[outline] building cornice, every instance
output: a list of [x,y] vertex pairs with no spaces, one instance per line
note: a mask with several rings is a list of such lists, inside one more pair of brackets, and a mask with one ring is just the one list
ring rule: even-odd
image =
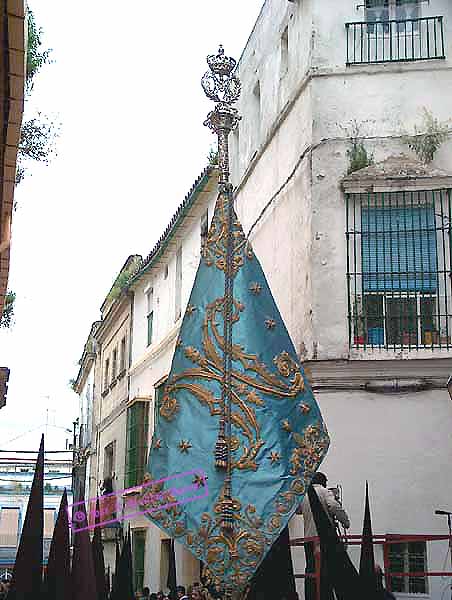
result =
[[353,361],[343,360],[307,361],[304,365],[308,370],[312,388],[319,391],[326,390],[336,391],[349,390],[363,390],[375,392],[388,392],[419,391],[429,389],[446,389],[446,383],[452,371],[452,358],[437,359],[381,360],[357,360]]
[[144,275],[149,271],[162,256],[181,225],[182,225],[186,218],[190,209],[192,208],[199,196],[204,191],[211,191],[208,184],[212,181],[212,178],[218,176],[218,169],[214,166],[208,165],[195,181],[190,190],[174,214],[164,232],[149,254],[141,263],[129,282],[132,287]]
[[342,179],[342,187],[345,193],[349,194],[421,191],[435,191],[452,189],[452,175],[434,167],[430,164],[425,164],[409,156],[403,154],[395,156],[391,156],[380,162],[358,170]]

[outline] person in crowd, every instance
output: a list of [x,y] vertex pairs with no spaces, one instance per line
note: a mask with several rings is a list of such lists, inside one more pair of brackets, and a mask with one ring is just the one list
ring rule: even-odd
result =
[[186,591],[184,586],[177,586],[176,591],[178,600],[188,600],[188,596],[186,595]]
[[157,593],[151,593],[149,599],[150,600],[158,600],[158,596]]
[[199,583],[195,583],[188,587],[188,596],[189,600],[203,600],[203,595],[201,587]]
[[383,582],[384,574],[380,566],[381,565],[376,565],[375,570],[377,577],[377,584],[379,591],[380,591],[382,600],[396,600],[395,596],[388,590],[384,588]]
[[142,591],[141,598],[143,598],[143,600],[150,600],[150,591],[149,587],[144,587]]
[[[311,540],[304,543],[306,560],[305,597],[306,600],[314,600],[317,598],[316,591],[316,584],[315,579],[312,575],[316,573],[316,560],[320,562],[321,567],[320,582],[322,600],[328,600],[332,599],[332,591],[329,585],[327,575],[327,567],[324,556],[322,556],[320,545],[317,541]],[[317,472],[312,479],[311,483],[318,497],[321,505],[333,525],[337,519],[347,530],[350,526],[349,516],[341,505],[335,498],[333,493],[327,489],[327,478],[325,474]],[[306,494],[304,500],[296,513],[303,515],[304,525],[304,534],[305,538],[317,538],[318,534],[311,509],[308,494]]]
[[157,600],[165,600],[165,596],[163,592],[164,591],[159,591],[157,594]]

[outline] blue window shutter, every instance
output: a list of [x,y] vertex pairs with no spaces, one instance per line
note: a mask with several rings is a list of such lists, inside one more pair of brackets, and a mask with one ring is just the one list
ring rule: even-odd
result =
[[361,213],[362,229],[361,251],[362,255],[363,292],[401,291],[437,292],[437,259],[435,218],[433,204],[421,207],[399,208],[386,207],[363,208]]

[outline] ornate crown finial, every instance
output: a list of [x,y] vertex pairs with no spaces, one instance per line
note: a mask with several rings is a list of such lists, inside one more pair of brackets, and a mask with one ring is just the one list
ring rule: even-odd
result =
[[220,43],[219,49],[217,55],[209,55],[207,58],[207,62],[212,72],[216,75],[220,77],[229,77],[236,65],[235,59],[225,56],[223,47]]
[[201,83],[204,91],[208,98],[218,103],[222,103],[230,105],[234,103],[238,100],[241,89],[241,85],[239,79],[233,72],[237,64],[235,59],[225,56],[223,46],[219,46],[218,54],[208,56],[207,60],[210,70],[206,72],[202,78]]
[[[208,55],[207,60],[210,70],[203,75],[201,82],[204,91],[207,97],[216,103],[215,108],[208,115],[204,122],[218,137],[218,161],[220,170],[219,187],[229,186],[229,162],[228,135],[237,125],[240,119],[237,109],[232,106],[239,99],[241,88],[240,81],[234,71],[237,63],[235,59],[225,56],[223,46],[220,45],[217,55]],[[225,462],[218,456],[218,461]]]

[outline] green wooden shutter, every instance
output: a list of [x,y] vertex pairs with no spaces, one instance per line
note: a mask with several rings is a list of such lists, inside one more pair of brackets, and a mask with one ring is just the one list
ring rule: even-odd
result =
[[145,471],[147,455],[148,417],[148,402],[137,402],[128,408],[127,417],[127,443],[126,466],[126,487],[133,487],[138,485],[142,482]]
[[134,591],[141,593],[143,588],[145,558],[146,530],[134,530],[132,533],[132,542],[133,564]]

